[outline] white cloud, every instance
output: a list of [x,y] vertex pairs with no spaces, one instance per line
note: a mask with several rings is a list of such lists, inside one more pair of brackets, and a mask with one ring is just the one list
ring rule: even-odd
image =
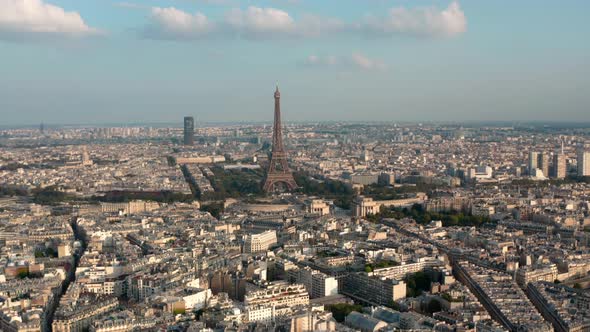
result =
[[355,53],[351,55],[339,57],[331,55],[329,56],[323,56],[311,55],[306,58],[303,62],[304,65],[312,67],[312,66],[319,67],[323,66],[326,67],[335,67],[343,70],[350,67],[370,71],[384,71],[388,69],[388,66],[381,60],[370,58],[360,53]]
[[450,37],[464,33],[467,29],[467,20],[465,15],[457,1],[453,1],[446,9],[440,10],[434,7],[422,7],[410,9],[402,7],[392,8],[385,18],[369,17],[364,23],[359,26],[366,32],[386,35],[397,34],[407,34],[419,36],[440,37]]
[[291,34],[295,33],[296,29],[295,21],[288,13],[282,10],[271,8],[262,8],[251,6],[245,10],[237,9],[230,10],[226,15],[225,22],[232,31],[237,33],[246,37],[258,38],[278,35]]
[[[246,9],[232,9],[226,12],[222,20],[214,23],[201,13],[191,14],[175,8],[163,8],[155,7],[151,9],[152,13],[149,24],[143,30],[145,36],[149,38],[164,39],[192,39],[206,35],[229,36],[252,39],[292,38],[305,37],[317,37],[324,34],[337,31],[344,28],[345,24],[339,20],[324,18],[312,15],[304,15],[297,21],[287,12],[279,9],[250,6]],[[119,3],[125,6],[129,3]]]
[[375,70],[382,71],[387,69],[387,65],[383,61],[376,59],[372,59],[364,55],[359,53],[354,53],[350,59],[352,64],[364,70]]
[[305,64],[314,65],[319,64],[320,62],[320,57],[319,57],[315,55],[309,55],[305,61]]
[[321,17],[310,14],[303,14],[296,19],[286,11],[280,9],[251,6],[245,9],[235,8],[226,12],[221,20],[212,23],[203,13],[191,14],[173,7],[165,8],[153,7],[150,22],[144,30],[144,35],[150,38],[173,39],[194,39],[214,34],[217,37],[237,37],[249,39],[298,38],[318,37],[338,33],[346,33],[357,34],[361,32],[371,35],[383,35],[404,34],[418,36],[436,36],[449,37],[465,32],[467,24],[465,15],[456,1],[451,3],[446,9],[440,10],[433,7],[421,7],[408,9],[401,7],[393,8],[383,17],[369,17],[361,23],[346,23],[338,19]]
[[57,6],[45,3],[41,0],[0,0],[0,39],[8,39],[19,40],[23,38],[27,38],[43,36],[64,36],[77,37],[100,33],[97,29],[92,28],[87,25],[82,18],[79,13],[72,11],[68,12]]
[[297,21],[287,12],[279,9],[271,8],[263,8],[251,6],[245,10],[235,9],[228,12],[225,19],[225,24],[229,27],[231,31],[247,38],[282,37],[316,37],[344,29],[345,25],[343,22],[337,19],[320,17],[315,15],[304,14]]
[[173,7],[164,8],[156,7],[151,8],[150,23],[143,32],[146,37],[158,39],[191,39],[203,37],[214,30],[214,26],[204,14],[198,12],[194,14],[188,13]]
[[325,57],[314,55],[310,55],[305,59],[304,64],[310,66],[317,66],[321,65],[332,66],[338,65],[340,63],[339,59],[335,56],[325,56]]

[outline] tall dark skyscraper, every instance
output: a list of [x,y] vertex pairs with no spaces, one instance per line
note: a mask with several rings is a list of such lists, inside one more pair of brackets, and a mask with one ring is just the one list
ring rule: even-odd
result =
[[282,136],[282,130],[280,104],[280,93],[278,87],[277,88],[274,95],[275,101],[274,122],[273,131],[272,150],[269,164],[263,188],[267,193],[281,189],[292,190],[298,187],[289,168],[288,161],[288,155],[284,148]]
[[189,116],[185,117],[184,118],[184,145],[194,145],[194,118]]

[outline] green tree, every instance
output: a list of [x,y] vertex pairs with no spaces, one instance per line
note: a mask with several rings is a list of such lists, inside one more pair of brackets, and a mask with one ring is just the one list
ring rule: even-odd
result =
[[344,318],[353,311],[362,312],[362,306],[360,305],[354,305],[343,303],[340,303],[336,304],[328,305],[326,309],[332,312],[334,319],[338,322],[342,322],[346,319]]
[[47,187],[45,188],[37,189],[33,190],[33,202],[37,204],[44,205],[55,205],[62,202],[66,201],[70,199],[64,192],[60,191],[55,187]]
[[201,211],[209,212],[212,216],[218,219],[219,219],[224,210],[223,203],[219,202],[214,202],[209,204],[201,206]]
[[442,309],[441,305],[439,301],[435,299],[431,299],[428,303],[426,307],[426,312],[430,314],[437,312],[440,312]]
[[58,254],[53,248],[49,247],[47,249],[46,247],[45,253],[47,257],[57,257],[58,255]]
[[420,295],[425,291],[430,290],[431,278],[429,275],[421,271],[408,275],[405,279],[407,291],[407,297],[416,297]]
[[453,299],[451,295],[447,293],[444,293],[440,296],[444,299],[449,302],[452,302]]

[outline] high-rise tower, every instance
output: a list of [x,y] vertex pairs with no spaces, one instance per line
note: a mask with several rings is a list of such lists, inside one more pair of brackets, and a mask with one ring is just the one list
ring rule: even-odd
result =
[[534,151],[530,151],[529,154],[528,169],[529,175],[532,174],[534,174],[535,169],[539,168],[538,167],[538,152]]
[[565,154],[560,151],[559,153],[554,154],[553,159],[553,169],[552,167],[553,172],[552,177],[558,179],[563,179],[566,177],[567,173],[567,159]]
[[184,145],[194,145],[194,118],[192,117],[186,116],[188,117],[184,117]]
[[275,101],[274,124],[273,129],[272,150],[269,164],[263,188],[267,192],[278,191],[282,189],[290,191],[298,187],[289,168],[288,161],[288,155],[284,148],[282,136],[280,101],[280,93],[277,85],[277,88],[274,94]]
[[543,176],[548,177],[549,177],[549,155],[545,152],[543,152],[538,155],[538,163],[537,161],[538,168],[542,170],[543,174]]
[[578,149],[577,154],[577,173],[578,177],[585,177],[590,176],[590,152],[585,145],[581,145]]

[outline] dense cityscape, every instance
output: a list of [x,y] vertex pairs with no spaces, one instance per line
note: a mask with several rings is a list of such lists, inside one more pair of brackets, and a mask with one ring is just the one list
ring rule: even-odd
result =
[[280,91],[274,93],[274,124],[199,125],[191,115],[175,126],[41,126],[0,130],[0,330],[6,331],[391,331],[590,331],[590,148],[590,128],[582,126],[522,124],[507,125],[412,123],[281,123]]
[[0,0],[0,332],[590,332],[590,42],[590,1],[486,0]]

